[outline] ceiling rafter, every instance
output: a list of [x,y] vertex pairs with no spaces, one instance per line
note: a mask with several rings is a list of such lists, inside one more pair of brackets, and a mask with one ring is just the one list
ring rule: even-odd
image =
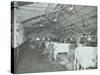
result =
[[[69,14],[67,13],[69,12],[65,11],[65,9],[62,11],[66,12],[67,16],[66,14],[66,18],[70,17],[76,14],[67,15]],[[84,7],[77,11],[80,11],[84,9],[85,9],[85,5]],[[75,8],[75,6],[73,10],[77,13]],[[63,15],[64,15],[64,14],[63,13]]]
[[[87,7],[85,6],[84,8],[84,6],[80,8],[79,9],[78,11],[77,8],[74,7],[74,9],[70,11],[76,11],[72,13],[74,14],[67,13],[66,10],[68,10],[67,6],[67,4],[65,9],[65,5],[59,4],[57,4],[52,10],[51,12],[45,13],[46,10],[50,8],[51,7],[46,6],[48,7],[46,9],[45,7],[44,14],[36,16],[37,17],[33,17],[29,19],[21,21],[21,23],[26,24],[22,26],[26,27],[25,28],[26,33],[30,34],[33,33],[41,33],[42,31],[46,32],[48,29],[48,33],[49,32],[56,35],[57,33],[57,35],[61,35],[63,36],[72,32],[81,33],[85,33],[85,31],[83,27],[82,26],[82,25],[86,25],[84,26],[87,30],[89,28],[96,27],[92,25],[98,22],[95,22],[97,17],[93,16],[97,14],[94,13],[96,12],[94,8],[93,8],[86,12],[83,10],[88,10],[88,5]],[[42,18],[38,21],[35,21],[37,22],[32,24],[32,21],[34,21],[39,18],[40,18]],[[27,27],[27,23],[28,25],[29,23],[33,25],[29,25],[29,27]],[[57,16],[57,21],[54,21],[54,20]],[[40,27],[40,24],[43,24],[43,27]],[[95,18],[91,19],[91,17],[92,16]],[[66,20],[69,19],[68,21]],[[58,19],[59,17],[60,19]],[[59,20],[61,19],[61,21]],[[84,20],[85,19],[87,20]]]
[[[76,24],[81,21],[72,22],[74,21],[81,18],[83,16],[80,16],[76,18],[72,20],[70,20],[72,21],[68,23],[74,23]],[[85,15],[86,15],[90,13],[91,12],[95,12],[93,11],[95,10],[91,11],[90,12],[86,14],[82,14]],[[63,25],[65,24],[66,26],[68,24],[69,25],[71,24],[69,24],[65,22]],[[70,15],[70,17],[71,17],[71,16]]]
[[[21,21],[20,23],[24,24],[32,20],[45,16],[49,14],[51,14],[59,11],[59,10],[60,9],[55,9],[57,10],[50,11],[52,12],[47,13],[34,17],[30,18],[26,20]],[[61,8],[60,11],[62,9],[63,9],[65,8]]]

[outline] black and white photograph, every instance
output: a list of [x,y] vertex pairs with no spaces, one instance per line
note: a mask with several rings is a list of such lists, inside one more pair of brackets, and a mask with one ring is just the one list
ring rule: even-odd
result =
[[67,4],[38,2],[32,2],[16,1],[12,1],[11,4],[11,72],[15,74],[30,73],[49,72],[69,71],[74,71],[89,70],[93,70],[98,68],[98,49],[97,30],[98,26],[97,21],[98,14],[97,13],[97,6],[85,5]]

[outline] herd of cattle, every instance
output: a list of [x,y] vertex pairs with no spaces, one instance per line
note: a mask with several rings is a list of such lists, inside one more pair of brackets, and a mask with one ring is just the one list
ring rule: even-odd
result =
[[[68,66],[68,59],[67,61],[68,57],[67,57],[68,55],[70,59],[70,53],[74,56],[72,60],[73,60],[73,66],[74,70],[84,69],[95,68],[97,67],[97,47],[93,47],[82,45],[84,44],[78,44],[76,47],[75,44],[68,43],[64,43],[52,42],[47,42],[45,43],[46,49],[49,54],[50,59],[54,61],[51,62],[56,61],[57,61],[57,56],[60,54],[66,53],[67,56],[64,58],[65,57],[61,57],[65,59],[61,61],[60,64],[62,64],[66,66]],[[72,53],[73,52],[75,53]]]
[[64,66],[65,68],[69,69],[70,64],[71,65],[71,69],[76,70],[78,70],[85,69],[83,70],[88,69],[93,69],[97,68],[97,47],[86,46],[80,43],[76,44],[77,43],[63,43],[51,41],[47,41],[44,43],[45,47],[42,52],[43,54],[47,54],[50,61],[52,63],[56,62],[57,63],[60,65]]

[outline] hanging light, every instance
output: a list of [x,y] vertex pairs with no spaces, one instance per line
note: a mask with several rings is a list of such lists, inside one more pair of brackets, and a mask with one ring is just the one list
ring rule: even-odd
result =
[[50,40],[50,38],[48,36],[48,40]]
[[44,36],[42,39],[43,40],[45,40]]
[[87,39],[90,41],[92,40],[90,35],[89,34]]
[[39,39],[41,38],[36,38],[37,41],[41,40]]
[[42,27],[45,25],[41,24],[39,25]]
[[71,41],[74,39],[70,38]]
[[54,19],[54,23],[55,22],[58,20]]
[[91,41],[91,38],[89,36],[88,40]]
[[73,4],[69,9],[69,10],[73,10],[74,6],[73,8]]

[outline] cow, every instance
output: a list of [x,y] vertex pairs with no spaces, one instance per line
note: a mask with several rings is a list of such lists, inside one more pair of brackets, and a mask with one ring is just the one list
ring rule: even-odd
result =
[[70,45],[72,44],[69,43],[54,43],[54,55],[53,56],[55,61],[58,54],[59,53],[65,53],[69,54]]
[[46,45],[46,49],[50,55],[51,58],[52,56],[52,60],[53,58],[56,62],[57,55],[60,53],[65,53],[69,54],[70,45],[72,44],[68,43],[64,43],[52,42],[46,42],[45,47]]
[[52,41],[48,42],[45,42],[45,53],[48,54],[48,57],[51,63],[53,62],[53,58],[54,46],[54,42],[50,42]]
[[75,56],[74,65],[74,69],[75,69],[79,70],[80,68],[85,70],[86,69],[90,68],[90,67],[94,68],[92,67],[96,67],[97,63],[97,59],[96,61],[97,57],[97,48],[96,47],[92,47],[80,45],[80,46],[75,49]]

